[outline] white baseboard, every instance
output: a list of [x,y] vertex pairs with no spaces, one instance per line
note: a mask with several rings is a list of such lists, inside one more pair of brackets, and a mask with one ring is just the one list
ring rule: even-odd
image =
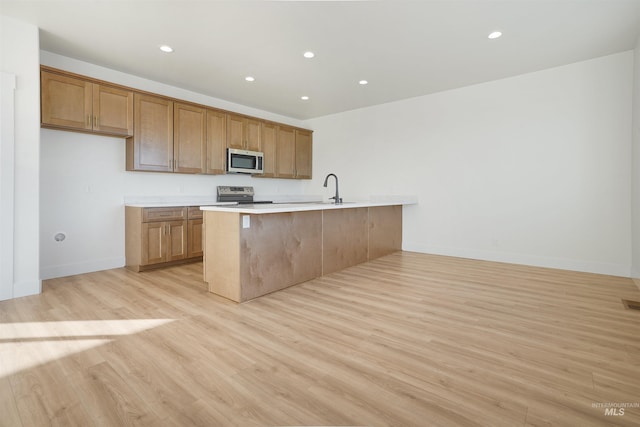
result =
[[123,267],[125,264],[125,257],[115,257],[106,259],[96,260],[78,263],[54,266],[42,266],[40,272],[42,280],[69,276],[86,273]]
[[626,277],[630,277],[631,269],[630,265],[623,265],[566,259],[562,259],[549,257],[493,251],[488,251],[459,248],[448,248],[425,245],[414,242],[404,242],[402,250],[431,254],[473,259],[517,264],[558,269],[600,274]]
[[13,283],[11,296],[3,294],[0,301],[5,300],[24,297],[29,296],[40,294],[42,289],[42,284],[41,280],[36,280],[32,281],[25,281],[21,282]]

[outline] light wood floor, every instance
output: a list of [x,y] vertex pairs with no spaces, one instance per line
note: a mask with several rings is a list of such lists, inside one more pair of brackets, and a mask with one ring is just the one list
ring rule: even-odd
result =
[[46,281],[42,295],[0,302],[0,426],[121,426],[125,425],[180,426],[368,425],[373,426],[543,426],[640,425],[640,408],[625,408],[623,416],[606,415],[601,403],[640,403],[640,311],[625,310],[620,298],[640,299],[640,292],[630,279],[400,252],[239,305],[207,293],[201,278],[202,263],[143,273],[119,269]]

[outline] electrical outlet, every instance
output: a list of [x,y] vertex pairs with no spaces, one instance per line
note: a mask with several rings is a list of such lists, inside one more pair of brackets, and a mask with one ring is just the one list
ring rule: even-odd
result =
[[246,229],[250,228],[250,216],[248,215],[243,215],[242,218],[242,228]]

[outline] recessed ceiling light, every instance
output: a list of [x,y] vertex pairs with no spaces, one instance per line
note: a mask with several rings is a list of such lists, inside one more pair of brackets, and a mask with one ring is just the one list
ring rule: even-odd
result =
[[160,48],[160,50],[166,53],[170,53],[173,52],[173,48],[167,45],[162,45],[158,48]]
[[309,51],[308,51],[303,54],[303,55],[305,58],[309,58],[309,59],[314,57],[316,55],[313,52]]
[[491,32],[488,36],[489,39],[496,39],[502,36],[502,32],[498,31]]
[[301,96],[301,100],[309,100],[309,96]]
[[361,85],[367,85],[368,83],[368,81],[366,80],[360,80],[359,83]]
[[247,76],[246,78],[245,76],[245,80],[249,82],[251,82],[255,81],[255,78],[251,76]]

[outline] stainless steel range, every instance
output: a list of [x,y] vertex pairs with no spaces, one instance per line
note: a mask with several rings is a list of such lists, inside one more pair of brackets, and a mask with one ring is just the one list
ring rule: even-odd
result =
[[217,202],[236,202],[240,204],[257,204],[272,203],[272,201],[254,201],[255,192],[252,186],[217,186]]

